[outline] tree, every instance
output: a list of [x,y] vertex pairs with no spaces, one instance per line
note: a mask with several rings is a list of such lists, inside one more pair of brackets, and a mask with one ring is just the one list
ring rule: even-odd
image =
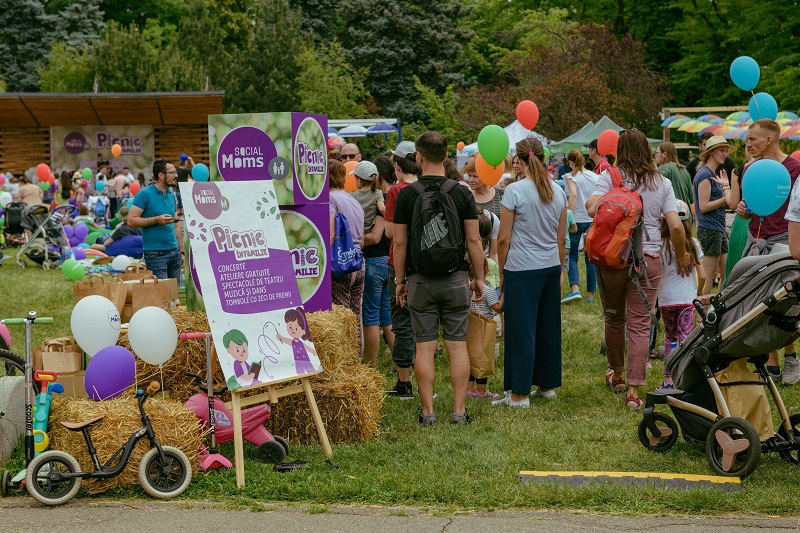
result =
[[326,45],[335,39],[338,25],[338,19],[336,11],[341,2],[337,0],[294,0],[293,4],[301,9],[302,21],[302,30],[304,34],[311,34],[316,46]]
[[44,65],[51,41],[49,31],[54,21],[44,10],[42,2],[38,0],[15,0],[4,2],[0,14],[0,58],[0,78],[5,80],[10,91],[14,92],[37,91],[39,84],[38,68]]
[[78,50],[85,44],[91,45],[102,35],[105,29],[104,14],[100,8],[101,0],[73,0],[53,15],[57,22],[55,26],[55,39],[66,43],[71,49]]
[[365,89],[361,80],[366,76],[367,70],[356,71],[347,63],[341,61],[342,53],[340,43],[333,41],[319,51],[306,46],[297,58],[299,74],[296,80],[300,108],[305,112],[325,114],[332,118],[356,118],[366,116],[368,112],[364,104],[369,95]]
[[93,87],[94,69],[94,64],[89,47],[85,44],[77,50],[70,48],[65,42],[53,42],[45,65],[40,68],[40,90],[44,92],[91,92]]
[[142,28],[150,21],[160,24],[164,23],[176,26],[187,13],[187,8],[185,0],[102,0],[101,7],[106,14],[106,22],[116,22],[123,26],[135,25]]

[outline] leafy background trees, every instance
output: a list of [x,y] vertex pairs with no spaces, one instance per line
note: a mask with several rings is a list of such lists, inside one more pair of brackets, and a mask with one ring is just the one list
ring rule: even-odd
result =
[[0,91],[89,92],[97,79],[99,91],[171,91],[224,90],[226,112],[274,111],[294,109],[326,113],[334,118],[397,116],[414,131],[434,127],[462,140],[474,139],[481,127],[490,122],[505,123],[513,119],[515,103],[526,97],[540,106],[539,133],[558,139],[605,113],[622,125],[657,132],[658,112],[665,105],[734,105],[747,103],[747,95],[733,86],[727,74],[730,61],[740,55],[751,55],[763,66],[760,89],[772,93],[783,109],[800,109],[800,18],[793,16],[795,0],[670,0],[394,0],[4,0],[0,14]]

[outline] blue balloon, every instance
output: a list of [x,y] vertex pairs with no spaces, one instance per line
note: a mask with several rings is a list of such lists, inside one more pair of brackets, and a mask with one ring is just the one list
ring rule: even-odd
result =
[[208,167],[204,164],[200,163],[199,164],[195,164],[191,170],[191,174],[193,178],[197,181],[204,182],[209,180],[210,174]]
[[78,248],[85,249],[89,249],[90,247],[91,246],[85,243],[81,243],[76,247]]
[[102,181],[98,181],[95,187],[97,192],[101,192],[105,187],[105,183]]
[[748,110],[753,120],[766,119],[776,120],[778,112],[778,105],[775,99],[770,94],[763,92],[754,95],[750,100],[748,104]]
[[748,208],[758,216],[767,216],[772,214],[776,211],[786,202],[791,190],[791,181],[788,169],[782,164],[774,160],[764,159],[757,161],[748,167],[742,181],[743,198]]
[[746,56],[740,56],[731,63],[730,68],[730,75],[734,84],[741,89],[747,91],[752,91],[756,86],[760,78],[760,68],[758,64],[753,58]]

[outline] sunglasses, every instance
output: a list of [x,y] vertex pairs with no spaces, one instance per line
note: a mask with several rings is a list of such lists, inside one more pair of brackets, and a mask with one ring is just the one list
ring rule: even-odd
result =
[[340,156],[343,160],[354,159],[359,155],[361,154],[359,153],[355,154],[341,154],[341,156]]

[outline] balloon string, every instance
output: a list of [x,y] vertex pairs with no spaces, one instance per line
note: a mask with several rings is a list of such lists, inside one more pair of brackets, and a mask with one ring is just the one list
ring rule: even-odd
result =
[[[755,104],[758,111],[760,117],[763,118],[763,114],[760,109],[759,103],[756,97],[755,96],[754,92],[751,88],[751,95],[753,96],[753,100]],[[752,116],[751,119],[753,118]]]
[[759,223],[758,228],[752,255],[759,255],[756,253],[758,250],[758,242],[760,234],[761,225],[761,221],[759,216]]

